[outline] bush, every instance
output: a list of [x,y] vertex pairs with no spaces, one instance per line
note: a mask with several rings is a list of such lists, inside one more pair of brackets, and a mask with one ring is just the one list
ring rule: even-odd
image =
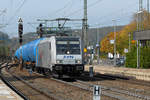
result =
[[[150,68],[150,47],[141,47],[140,50],[140,68]],[[126,64],[125,62],[126,67],[135,68],[137,67],[137,50],[136,46],[134,46],[129,53],[126,54]]]
[[0,56],[8,56],[9,54],[9,48],[6,46],[0,46]]
[[136,51],[136,47],[133,47],[130,52],[126,54],[126,64],[125,62],[126,67],[136,68],[137,64],[136,60],[137,58]]

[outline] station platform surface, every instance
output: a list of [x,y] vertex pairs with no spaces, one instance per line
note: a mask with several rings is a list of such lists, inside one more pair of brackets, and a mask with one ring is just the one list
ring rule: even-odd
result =
[[132,77],[139,80],[150,81],[150,69],[140,69],[132,68],[118,67],[109,66],[97,65],[87,65],[86,67],[85,65],[85,70],[88,71],[89,71],[89,67],[90,67],[94,66],[93,67],[94,72],[97,72],[103,74],[110,74],[123,76]]
[[23,99],[16,93],[12,90],[0,79],[0,100],[25,100]]

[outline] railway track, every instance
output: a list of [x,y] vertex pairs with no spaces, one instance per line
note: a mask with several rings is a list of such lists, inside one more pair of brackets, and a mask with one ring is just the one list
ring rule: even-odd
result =
[[[43,100],[81,100],[85,99],[88,100],[92,100],[92,95],[93,91],[92,87],[96,84],[93,84],[87,81],[77,80],[70,82],[58,79],[50,78],[40,74],[34,73],[34,75],[30,76],[26,75],[29,74],[26,72],[22,73],[15,73],[17,67],[11,67],[11,64],[7,63],[0,63],[1,66],[3,66],[2,72],[6,73],[3,76],[5,80],[9,81],[9,84],[10,82],[12,86],[18,88],[15,90],[19,91],[18,90],[23,94],[23,96],[27,98],[26,100],[41,100],[40,96],[41,97],[46,99]],[[150,98],[147,96],[143,96],[145,95],[138,94],[125,90],[121,90],[117,88],[102,86],[101,84],[102,92],[102,100],[107,100],[105,99],[112,100],[150,100]],[[98,77],[94,77],[97,79],[98,79]],[[25,88],[22,88],[23,87]],[[23,91],[24,90],[26,91]]]
[[26,100],[43,100],[41,99],[48,100],[65,100],[60,98],[59,98],[56,96],[50,93],[48,92],[50,91],[43,91],[42,89],[38,88],[30,83],[26,81],[22,78],[18,77],[9,71],[9,68],[11,68],[8,64],[6,65],[1,67],[1,77],[6,84],[7,82],[7,85],[20,95],[22,97]]
[[127,82],[133,84],[144,85],[150,87],[150,82],[143,81],[141,80],[137,80],[131,77],[128,77],[116,75],[104,74],[106,75],[97,73],[95,76],[95,78],[103,78],[115,80],[120,81]]
[[[54,93],[56,94],[54,95],[58,95],[60,96],[66,100],[68,99],[69,100],[83,100],[83,97],[86,100],[92,100],[92,93],[94,92],[87,90],[89,89],[82,88],[81,86],[72,84],[71,82],[66,82],[58,79],[50,78],[43,78],[41,81],[40,83],[40,81],[36,80],[32,80],[31,84],[32,83],[35,83],[37,85],[41,84],[47,87],[44,87],[49,89]],[[106,98],[110,100],[116,100],[118,99],[107,96],[103,95],[103,97],[101,98]],[[42,74],[34,73],[34,74],[38,75],[43,76]],[[47,84],[47,83],[51,83],[52,84]],[[52,91],[54,90],[57,92]],[[101,99],[104,100],[105,100],[105,99]],[[38,83],[36,82],[38,81]]]
[[[120,82],[128,83],[137,85],[141,85],[145,86],[150,87],[150,82],[139,80],[137,80],[131,77],[122,76],[116,75],[105,74],[101,74],[97,73],[96,76],[95,74],[93,79],[100,80],[114,80]],[[89,73],[87,72],[85,72],[84,77],[89,77]]]
[[4,78],[1,72],[2,68],[7,67],[8,66],[8,62],[6,65],[7,66],[1,66],[5,63],[0,63],[0,76],[3,82],[8,86],[19,95],[25,100],[30,100],[23,94],[21,94],[23,93],[19,91],[16,89],[17,88],[13,86],[8,80]]
[[[149,96],[144,96],[145,95],[135,94],[135,93],[126,90],[117,89],[117,88],[110,88],[111,87],[101,86],[101,85],[99,85],[104,93],[104,91],[110,92],[109,91],[112,91],[112,92],[119,93],[120,95],[130,96],[133,97],[133,99],[130,98],[129,100],[132,100],[136,98],[136,100],[138,100],[138,99],[142,99],[142,100],[150,100],[150,97]],[[93,87],[95,84],[91,84],[83,81],[77,80],[78,83],[77,84],[79,83],[80,84],[81,83],[81,84],[85,84],[85,86]],[[128,97],[125,97],[128,98]],[[113,94],[113,93],[112,94]],[[123,100],[123,99],[122,100]],[[128,99],[127,100],[128,100]]]
[[[150,93],[147,93],[149,91],[145,91],[142,89],[143,90],[137,89],[131,89],[133,90],[127,89],[131,87],[129,87],[123,88],[119,86],[118,87],[116,86],[112,86],[110,85],[114,82],[115,83],[116,81],[121,83],[132,84],[134,83],[136,85],[141,85],[141,86],[145,83],[140,84],[139,82],[135,82],[135,80],[130,80],[129,78],[117,76],[112,76],[112,78],[109,74],[107,78],[107,75],[103,75],[98,77],[99,76],[94,76],[93,78],[89,78],[91,77],[84,75],[86,76],[82,76],[84,77],[78,79],[77,82],[84,84],[88,86],[94,86],[96,84],[100,86],[101,86],[102,90],[105,91],[111,91],[116,93],[123,94],[127,96],[130,96],[137,100],[137,99],[146,100],[150,100]],[[109,82],[110,84],[109,86],[105,85],[107,82],[107,80],[111,80],[111,82]],[[144,92],[142,91],[147,92],[145,93],[140,93],[141,91]],[[101,81],[105,81],[104,84],[100,84],[103,82]],[[148,87],[149,87],[149,85],[145,85]],[[106,79],[106,81],[104,80]]]
[[[99,74],[95,76],[96,79],[100,79],[103,78],[115,80],[114,82],[113,80],[114,83],[117,82],[124,84],[135,86],[133,85],[137,86],[130,89],[128,89],[129,92],[129,90],[135,93],[139,93],[138,92],[143,94],[144,95],[149,95],[150,97],[150,93],[149,90],[146,89],[150,89],[150,82],[139,80],[137,80],[133,78],[121,76],[107,75]],[[120,89],[125,89],[126,90],[125,88],[120,87]],[[145,90],[144,88],[142,89],[141,87],[145,87]]]
[[[123,90],[119,89],[106,87],[104,86],[99,86],[101,87],[103,92],[102,91],[102,95],[108,96],[112,98],[114,98],[118,100],[134,100],[132,99],[141,100],[150,100],[150,97],[148,96],[146,96],[142,95],[127,91],[128,90]],[[65,82],[65,81],[52,78],[53,80],[64,83],[65,84],[67,84],[73,86],[78,87],[84,90],[93,92],[92,86],[93,88],[94,84],[91,84],[84,81],[79,80],[75,80],[77,81],[71,83],[69,80],[69,82]],[[116,94],[117,92],[117,96]]]

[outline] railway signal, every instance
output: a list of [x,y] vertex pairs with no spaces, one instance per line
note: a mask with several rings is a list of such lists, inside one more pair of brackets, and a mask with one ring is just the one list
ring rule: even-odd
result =
[[[18,35],[19,35],[19,43],[20,43],[20,47],[22,46],[22,43],[23,41],[22,41],[22,35],[23,35],[23,22],[21,18],[19,20],[18,22],[20,23],[18,24]],[[23,64],[22,64],[23,62],[22,62],[22,52],[21,52],[21,55],[20,55],[20,64],[19,65],[21,71],[23,69]],[[22,49],[22,48],[21,48]],[[21,51],[22,51],[22,50]]]
[[23,40],[22,42],[23,29],[23,22],[21,18],[20,18],[18,22],[19,22],[18,27],[19,40],[19,43],[22,44]]
[[39,34],[41,39],[43,37],[42,33],[43,35],[43,29],[42,28],[43,26],[40,22],[39,29]]

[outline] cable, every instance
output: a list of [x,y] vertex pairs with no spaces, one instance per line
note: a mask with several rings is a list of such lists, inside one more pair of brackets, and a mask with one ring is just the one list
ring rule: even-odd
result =
[[[74,15],[83,10],[82,8],[79,9],[65,16],[66,17],[68,17]],[[97,1],[93,3],[88,5],[88,8],[92,7],[99,3],[100,1],[104,1],[102,0],[97,0]]]
[[[113,13],[118,12],[119,12],[125,9],[122,9],[124,8],[120,9],[111,13],[108,14],[100,17],[100,18],[97,19],[100,20],[105,18],[106,20],[106,18],[109,19],[106,17],[111,17],[109,16],[113,17],[111,16],[117,16]],[[130,5],[129,5],[126,7],[133,6],[133,4],[132,4]],[[138,0],[135,4],[134,2],[134,7],[136,3],[137,4],[138,4]],[[95,26],[97,23],[96,21]],[[123,17],[122,15],[121,17]],[[126,15],[126,14],[125,13],[125,15]],[[109,20],[107,20],[107,21],[108,21]],[[100,23],[99,22],[99,24],[100,24]]]
[[71,2],[70,1],[65,5],[61,8],[55,11],[54,11],[50,14],[47,15],[53,15],[53,16],[66,8],[67,8],[68,5],[71,5],[69,4],[73,1],[71,0]]
[[[66,10],[67,12],[71,11],[71,10],[75,4],[74,1],[72,1]],[[65,17],[65,12],[64,10],[63,17]]]
[[27,0],[23,0],[22,4],[18,7],[13,16],[8,20],[8,24],[12,23],[11,22],[17,14],[18,13],[19,13],[24,4],[28,1]]
[[[107,24],[110,20],[112,25],[112,20],[108,19],[104,20],[106,21],[102,21],[101,23],[94,24],[89,26],[91,27],[104,26],[102,27],[106,26],[106,22]],[[117,20],[116,18],[117,22],[122,22],[120,21],[131,16],[133,14],[129,15],[125,14],[127,15],[121,16],[120,15],[120,19],[118,16]],[[121,25],[120,23],[119,25]],[[124,17],[125,16],[127,17]],[[124,18],[121,18],[122,17]],[[103,24],[102,25],[102,23],[103,23]],[[107,25],[108,27],[108,24]]]
[[6,14],[7,9],[5,9],[2,11],[0,11],[1,12],[0,15],[0,16],[4,14],[5,12]]

